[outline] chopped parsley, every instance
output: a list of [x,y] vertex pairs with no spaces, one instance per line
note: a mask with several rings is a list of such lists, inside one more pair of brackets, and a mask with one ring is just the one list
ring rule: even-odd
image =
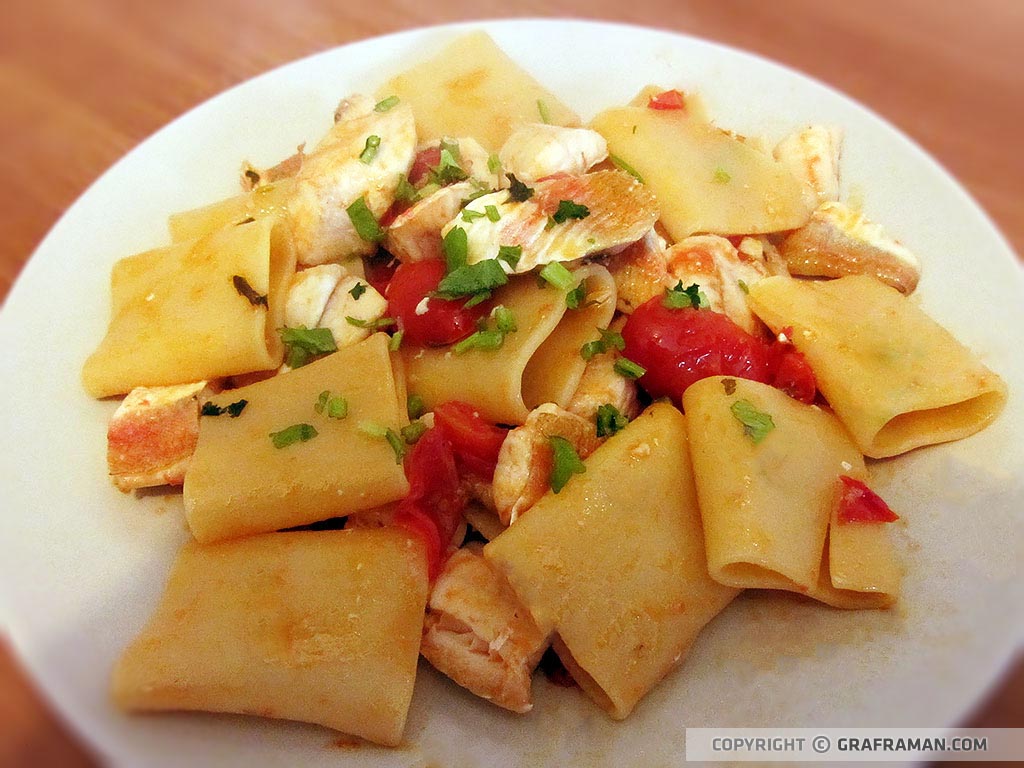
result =
[[469,175],[460,167],[461,154],[457,142],[442,140],[441,145],[439,164],[430,170],[428,176],[432,182],[442,186],[467,179]]
[[585,283],[581,282],[576,288],[568,292],[566,296],[566,304],[569,309],[579,309],[585,302],[587,293]]
[[367,421],[361,421],[357,426],[359,431],[369,436],[373,437],[382,438],[386,436],[387,428],[377,422]]
[[319,414],[325,414],[330,418],[342,420],[348,416],[348,402],[344,397],[338,396],[333,396],[329,389],[321,392],[314,407],[315,412]]
[[443,237],[443,248],[448,273],[453,272],[467,264],[468,254],[468,237],[466,231],[460,227],[454,227]]
[[232,282],[235,289],[239,294],[248,300],[251,305],[268,307],[268,296],[260,294],[253,288],[246,278],[240,275],[233,275]]
[[518,329],[515,317],[512,311],[502,305],[499,305],[492,310],[492,316],[495,321],[496,329],[505,334],[514,332]]
[[515,269],[522,255],[522,246],[518,245],[500,245],[498,252],[497,259],[508,264],[511,269]]
[[709,307],[708,299],[698,284],[695,283],[684,289],[680,279],[675,287],[666,290],[662,305],[671,309],[692,308],[697,309]]
[[627,426],[629,419],[614,406],[610,404],[604,404],[599,406],[596,414],[596,435],[599,437],[607,437],[615,434]]
[[719,167],[714,171],[713,180],[715,183],[724,184],[731,182],[731,175],[721,167]]
[[502,331],[495,329],[483,329],[475,332],[471,335],[454,345],[454,353],[461,354],[472,349],[491,350],[500,348],[503,344],[505,335]]
[[552,120],[549,108],[545,101],[542,99],[538,99],[537,104],[538,112],[543,123],[546,124],[551,124]]
[[600,335],[600,339],[589,342],[582,346],[580,352],[582,358],[587,361],[598,355],[603,354],[612,349],[622,351],[625,347],[625,341],[620,333],[607,329],[602,329],[598,328]]
[[375,105],[374,110],[379,113],[383,113],[388,111],[401,102],[397,95],[392,95],[382,100]]
[[359,237],[365,241],[374,243],[379,242],[384,238],[385,232],[380,226],[376,218],[368,206],[364,197],[360,197],[345,209]]
[[619,357],[615,362],[613,366],[613,370],[620,375],[626,378],[633,379],[637,379],[641,377],[646,373],[646,369],[633,361],[625,357]]
[[741,290],[744,294],[749,294],[749,288],[746,282],[742,280],[738,280],[738,285]]
[[496,175],[500,175],[502,170],[502,162],[497,154],[489,154],[487,166],[490,173]]
[[249,402],[243,398],[224,407],[219,406],[209,401],[203,404],[200,412],[202,416],[219,416],[226,413],[232,418],[238,418]]
[[369,421],[359,422],[357,429],[370,437],[386,439],[395,454],[396,460],[396,464],[401,464],[403,457],[404,459],[406,449],[404,440],[395,430],[384,426],[378,423]]
[[557,436],[551,436],[548,438],[553,454],[552,468],[550,476],[550,487],[555,494],[559,493],[565,486],[573,474],[585,474],[586,468],[571,442],[563,437]]
[[753,404],[746,400],[738,400],[732,404],[730,409],[734,417],[743,425],[744,433],[757,445],[776,427],[770,414],[758,410]]
[[411,184],[406,176],[400,174],[398,184],[395,191],[395,199],[402,202],[414,202],[418,200],[420,195],[419,191]]
[[447,274],[439,283],[437,289],[434,294],[439,298],[452,299],[489,292],[493,289],[506,284],[508,280],[506,273],[497,259],[488,259],[474,264],[460,266]]
[[644,183],[644,179],[637,170],[620,157],[614,154],[609,154],[609,158],[614,165],[632,176],[641,183]]
[[407,396],[407,412],[409,420],[415,420],[421,417],[425,411],[425,404],[421,397],[415,394],[411,394]]
[[315,438],[318,434],[317,430],[311,425],[306,423],[298,423],[290,426],[280,431],[271,433],[269,435],[274,447],[280,449],[299,442],[305,442]]
[[514,174],[508,173],[506,176],[510,182],[508,202],[524,202],[534,196],[534,189],[529,187],[518,179]]
[[397,321],[393,318],[389,317],[382,317],[378,319],[370,320],[364,320],[351,316],[346,316],[346,322],[351,325],[364,329],[377,330],[396,325]]
[[366,291],[367,287],[364,283],[356,281],[358,282],[355,285],[348,293],[352,296],[354,300],[359,300]]
[[313,361],[316,357],[338,351],[332,331],[328,328],[318,328],[308,329],[303,326],[295,328],[286,327],[277,329],[286,348],[285,363],[292,369],[299,368]]
[[428,429],[427,425],[417,419],[406,426],[401,428],[400,433],[405,443],[412,445],[416,443]]
[[404,335],[404,330],[398,330],[392,335],[388,345],[391,352],[396,352],[400,349]]
[[551,220],[556,224],[560,224],[570,219],[583,219],[590,215],[589,207],[576,203],[570,200],[561,200],[555,213],[552,215]]
[[372,163],[377,154],[381,141],[380,137],[376,135],[371,135],[367,137],[363,151],[360,153],[359,158],[361,162],[368,165]]
[[501,219],[501,215],[498,209],[495,205],[491,204],[485,206],[485,213],[488,219],[492,222],[497,222]]
[[462,220],[468,223],[480,218],[484,218],[487,214],[469,209],[464,209],[461,214]]
[[551,262],[540,271],[539,276],[546,282],[559,289],[568,292],[573,286],[574,278],[572,273],[565,266],[558,262]]

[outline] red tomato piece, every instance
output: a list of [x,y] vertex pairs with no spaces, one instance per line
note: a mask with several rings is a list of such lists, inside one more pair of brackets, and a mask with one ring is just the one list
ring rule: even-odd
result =
[[430,170],[437,167],[440,163],[441,157],[441,150],[440,146],[435,146],[420,151],[415,157],[408,175],[408,181],[415,187],[425,180]]
[[398,261],[385,252],[380,252],[379,254],[364,260],[366,278],[367,282],[383,296],[387,293],[388,286],[399,264]]
[[770,380],[769,359],[769,346],[763,339],[750,335],[723,314],[705,309],[686,308],[674,309],[664,306],[662,295],[658,295],[637,308],[627,321],[622,331],[625,342],[624,356],[647,369],[638,382],[653,397],[669,396],[678,406],[686,388],[696,381],[710,376],[727,375],[766,383]]
[[844,524],[856,522],[877,523],[893,522],[899,518],[883,500],[862,481],[846,476],[840,476],[841,485],[839,499],[838,522]]
[[[815,400],[817,389],[815,376],[804,355],[796,349],[792,343],[777,339],[770,347],[771,384],[795,399],[811,405]],[[788,327],[783,329],[780,335],[792,339],[793,329]]]
[[650,97],[647,108],[659,110],[684,110],[685,106],[684,95],[678,90],[672,89]]
[[388,286],[386,297],[389,303],[389,314],[397,319],[399,329],[404,330],[404,340],[409,343],[433,346],[440,346],[454,343],[470,335],[476,330],[478,321],[490,312],[490,302],[484,302],[468,309],[464,307],[466,300],[447,300],[428,296],[437,289],[439,283],[446,273],[446,265],[442,260],[432,259],[426,261],[403,263],[395,271]]
[[451,444],[460,467],[465,471],[479,476],[489,481],[493,476],[499,452],[507,434],[508,430],[495,425],[482,418],[472,405],[458,401],[449,401],[434,408],[435,426],[440,429]]

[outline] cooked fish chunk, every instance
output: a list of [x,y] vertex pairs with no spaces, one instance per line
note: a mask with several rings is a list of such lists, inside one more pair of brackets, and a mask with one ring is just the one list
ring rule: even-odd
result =
[[[601,171],[580,176],[564,176],[535,183],[532,196],[522,202],[512,201],[511,192],[501,191],[482,196],[469,203],[465,209],[482,215],[467,223],[460,214],[443,229],[443,236],[456,227],[461,227],[467,232],[469,264],[497,257],[500,246],[520,246],[523,252],[513,271],[522,274],[547,263],[570,261],[631,243],[641,238],[654,224],[658,216],[657,202],[649,189],[628,174],[620,171]],[[561,221],[556,223],[555,214],[570,203],[585,209],[573,209],[577,217],[560,215]],[[493,206],[498,216],[486,216],[487,206]]]
[[471,545],[455,552],[444,566],[435,583],[429,599],[420,652],[430,663],[457,683],[479,696],[513,712],[524,713],[532,709],[531,676],[548,642],[514,594],[504,578],[483,558],[480,545]]
[[545,124],[526,124],[514,131],[500,151],[499,156],[505,173],[511,173],[523,182],[530,183],[547,176],[561,173],[579,176],[608,157],[607,142],[598,132],[584,128],[569,128]]
[[670,281],[667,265],[665,240],[652,228],[646,235],[617,253],[608,257],[605,263],[615,282],[617,295],[617,311],[628,314],[632,313],[634,309],[662,292]]
[[697,283],[707,298],[710,309],[724,313],[735,323],[750,333],[759,333],[762,327],[747,303],[747,289],[770,274],[764,260],[763,248],[759,258],[751,253],[752,249],[749,243],[747,252],[741,252],[727,239],[712,235],[690,236],[673,246],[667,253],[668,270],[672,279],[681,281],[685,287]]
[[[346,208],[360,198],[364,198],[371,213],[379,219],[392,204],[399,179],[409,171],[415,151],[416,133],[411,110],[407,105],[399,104],[384,112],[365,111],[366,97],[354,98],[327,135],[305,159],[295,178],[294,188],[287,202],[300,264],[314,265],[373,253],[377,244],[362,239],[356,230]],[[377,137],[379,143],[374,153],[367,154],[369,137]]]
[[[640,411],[637,395],[637,386],[634,380],[621,375],[613,369],[619,354],[614,349],[607,352],[596,356],[587,363],[580,381],[567,406],[569,412],[577,415],[591,423],[595,423],[598,408],[603,405],[611,405],[628,418],[633,419]],[[625,319],[621,318],[610,326],[609,330],[619,332],[625,323]]]
[[422,261],[433,258],[443,258],[441,231],[460,211],[464,202],[473,194],[475,188],[472,182],[465,181],[442,187],[397,216],[388,228],[385,245],[389,253],[404,262]]
[[493,480],[493,493],[496,510],[502,523],[508,526],[549,491],[553,457],[548,437],[557,436],[567,439],[582,459],[588,457],[603,441],[597,437],[595,424],[552,403],[539,406],[530,413],[523,425],[510,431],[500,450]]
[[285,326],[291,328],[303,327],[312,328],[318,326],[328,302],[338,283],[345,274],[344,268],[337,264],[326,264],[298,271],[294,274],[288,290],[285,307]]
[[198,441],[201,398],[210,391],[206,380],[190,384],[154,387],[139,387],[132,390],[119,405],[108,426],[108,468],[112,481],[122,491],[165,485],[181,485]]
[[779,142],[773,150],[773,157],[785,166],[813,194],[815,205],[838,200],[840,192],[840,158],[843,134],[840,128],[812,125],[789,135]]
[[892,238],[878,225],[868,220],[863,214],[840,203],[830,202],[820,206],[805,226],[792,232],[783,242],[780,249],[791,273],[798,276],[837,277],[856,274],[870,274],[905,294],[913,293],[921,275],[919,260],[910,250]]
[[[385,316],[388,305],[387,300],[372,286],[366,281],[354,276],[345,276],[339,281],[325,307],[322,317],[317,325],[331,330],[336,345],[339,349],[359,342],[370,336],[375,329],[371,327],[362,327],[362,324],[371,325]],[[357,322],[350,322],[349,318]]]

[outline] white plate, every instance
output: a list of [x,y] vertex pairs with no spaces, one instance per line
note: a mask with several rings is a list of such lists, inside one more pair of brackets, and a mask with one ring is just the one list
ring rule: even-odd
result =
[[[0,331],[6,371],[0,390],[6,406],[2,476],[5,532],[0,543],[0,589],[6,626],[29,669],[63,713],[104,755],[119,763],[138,765],[540,765],[651,765],[681,763],[684,726],[941,726],[960,719],[1000,671],[1022,637],[1019,533],[1024,502],[1024,442],[1020,437],[1024,367],[1015,336],[1024,326],[1021,271],[1005,241],[961,188],[916,146],[867,110],[806,77],[746,54],[678,35],[617,25],[559,21],[515,21],[432,28],[366,41],[293,63],[232,89],[173,122],[116,164],[70,209],[41,245],[6,301]],[[488,707],[422,665],[402,749],[332,747],[337,735],[317,727],[236,717],[193,715],[124,717],[107,703],[107,679],[112,663],[153,609],[176,549],[186,536],[178,495],[123,496],[105,478],[105,423],[114,405],[87,399],[78,381],[82,362],[104,333],[108,313],[110,269],[116,258],[166,241],[166,214],[231,194],[241,159],[270,163],[326,131],[336,100],[354,90],[367,90],[470,28],[485,27],[508,52],[586,117],[629,98],[646,82],[701,89],[721,126],[776,137],[789,128],[810,121],[841,125],[847,133],[843,164],[845,193],[860,196],[867,211],[921,256],[925,269],[918,296],[926,309],[1009,381],[1009,408],[991,428],[968,440],[873,465],[876,486],[908,523],[902,540],[907,566],[904,595],[893,611],[846,613],[784,598],[745,594],[702,634],[685,664],[652,692],[627,721],[613,724],[577,691],[558,690],[538,675],[534,712],[522,718]]]

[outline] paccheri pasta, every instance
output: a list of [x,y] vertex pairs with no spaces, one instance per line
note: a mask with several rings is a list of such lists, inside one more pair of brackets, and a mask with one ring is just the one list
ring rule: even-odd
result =
[[[400,744],[420,654],[458,684],[510,712],[530,711],[534,670],[546,650],[611,718],[623,719],[681,663],[702,631],[743,590],[787,590],[839,609],[887,608],[899,599],[898,515],[872,490],[866,460],[968,436],[995,419],[1007,398],[1003,381],[907,298],[920,276],[916,257],[837,199],[841,133],[825,125],[800,129],[768,150],[715,126],[697,94],[647,85],[633,102],[604,111],[588,126],[479,32],[391,80],[376,94],[345,97],[324,140],[265,170],[244,163],[240,195],[170,216],[171,245],[123,259],[114,267],[110,329],[83,369],[84,387],[95,397],[124,395],[108,433],[111,477],[121,490],[180,483],[190,533],[153,618],[116,664],[113,700],[127,711],[190,710],[254,714],[314,722],[388,746]],[[790,273],[840,278],[811,282]]]

